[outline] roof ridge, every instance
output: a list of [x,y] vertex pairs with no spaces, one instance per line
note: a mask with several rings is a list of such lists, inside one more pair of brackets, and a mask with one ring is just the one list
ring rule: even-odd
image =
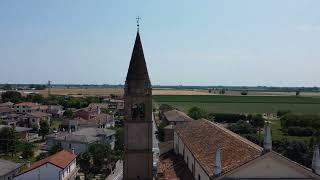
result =
[[243,137],[233,132],[222,126],[218,123],[213,122],[206,119],[202,119],[204,120],[218,128],[227,134],[228,134],[243,142],[260,151],[264,150],[263,149],[262,147],[258,145]]

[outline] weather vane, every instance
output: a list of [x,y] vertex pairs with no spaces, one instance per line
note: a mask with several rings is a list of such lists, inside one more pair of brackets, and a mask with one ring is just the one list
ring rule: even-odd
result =
[[141,19],[139,16],[136,18],[137,22],[137,29],[139,32],[139,22]]

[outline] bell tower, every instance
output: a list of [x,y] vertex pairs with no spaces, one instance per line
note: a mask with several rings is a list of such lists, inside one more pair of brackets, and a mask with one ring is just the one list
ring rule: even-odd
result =
[[124,135],[124,173],[123,180],[129,180],[133,179],[152,180],[152,164],[153,160],[152,145],[152,90],[144,55],[139,32],[139,29],[138,29],[132,54],[126,79],[124,93],[125,106]]

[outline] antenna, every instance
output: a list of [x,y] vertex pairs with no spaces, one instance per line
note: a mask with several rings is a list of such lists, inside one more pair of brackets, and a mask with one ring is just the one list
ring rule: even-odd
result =
[[51,94],[51,81],[49,79],[48,84],[48,96],[52,95]]
[[141,18],[139,16],[136,18],[137,22],[137,30],[139,31],[140,22]]

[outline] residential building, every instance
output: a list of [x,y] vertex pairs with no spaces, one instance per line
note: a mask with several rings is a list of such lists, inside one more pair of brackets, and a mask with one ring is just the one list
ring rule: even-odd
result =
[[14,107],[17,113],[30,113],[34,111],[37,111],[39,107],[39,104],[37,103],[27,102],[23,102],[21,103],[15,104]]
[[63,114],[64,113],[63,106],[59,105],[48,105],[48,113],[52,115],[52,117],[61,117]]
[[40,127],[40,121],[47,121],[50,126],[51,116],[49,114],[42,112],[34,111],[36,112],[31,112],[26,114],[23,118],[22,123],[20,120],[20,123],[25,124],[22,126],[27,127],[33,128],[35,129],[39,129]]
[[[261,147],[217,124],[204,119],[203,119],[183,124],[179,124],[175,127],[174,138],[174,149],[175,153],[183,157],[184,160],[192,174],[195,180],[228,179],[319,179],[320,176],[312,172],[312,170],[296,163],[271,150],[271,132],[267,127],[265,137],[264,148]],[[316,172],[320,173],[320,161],[319,152],[318,150],[315,162],[318,162]]]
[[17,126],[15,127],[8,125],[0,125],[0,131],[3,128],[14,128],[15,132],[19,138],[29,141],[31,137],[29,136],[30,132],[33,129],[31,128],[21,127]]
[[15,163],[7,160],[1,159],[0,160],[0,180],[13,180],[13,177],[18,173],[20,168],[21,168],[21,164]]
[[46,136],[47,140],[45,145],[42,149],[48,150],[53,146],[59,144],[63,149],[68,150],[74,150],[75,154],[79,154],[86,151],[91,144],[98,143],[102,143],[109,144],[112,150],[114,148],[115,142],[115,131],[110,129],[100,128],[82,128],[77,131],[73,132],[69,131],[70,132],[61,132],[50,134]]
[[61,151],[53,155],[46,158],[33,163],[15,177],[14,176],[14,180],[34,180],[38,179],[45,180],[74,180],[76,177],[79,169],[76,164],[76,156],[74,153],[64,150]]
[[0,117],[9,115],[10,114],[16,111],[12,108],[8,107],[0,107]]
[[[6,107],[13,108],[14,104],[15,103],[13,103],[9,101],[10,102],[0,103],[0,107]],[[0,92],[0,94],[1,94],[1,93]]]

